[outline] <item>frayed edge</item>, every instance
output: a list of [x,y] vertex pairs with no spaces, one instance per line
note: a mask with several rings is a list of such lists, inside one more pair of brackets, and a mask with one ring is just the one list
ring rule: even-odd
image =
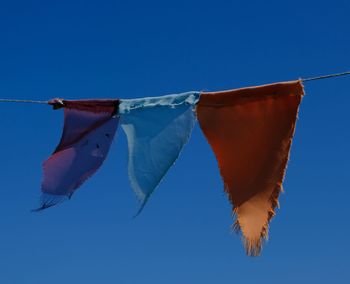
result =
[[63,202],[70,199],[72,195],[72,194],[68,196],[66,195],[55,195],[44,193],[43,193],[41,197],[41,205],[39,208],[31,210],[31,212],[40,212],[46,209],[62,203]]
[[[233,208],[233,212],[232,214],[235,221],[232,227],[233,231],[238,234],[241,234],[242,242],[244,246],[246,254],[253,257],[260,256],[262,251],[262,248],[265,242],[268,241],[269,235],[269,224],[272,219],[276,214],[274,209],[279,207],[278,198],[281,191],[282,193],[282,188],[277,185],[270,198],[271,206],[268,212],[268,216],[266,221],[262,228],[260,233],[260,237],[256,239],[249,239],[244,236],[243,231],[243,226],[240,224],[238,215],[237,214],[237,208],[235,207]],[[230,203],[234,206],[232,202]]]
[[280,163],[282,178],[281,176],[280,182],[277,183],[269,199],[271,206],[268,212],[267,220],[262,228],[260,235],[260,238],[252,240],[245,237],[243,233],[242,226],[239,222],[239,218],[237,214],[237,209],[234,205],[233,201],[230,197],[227,185],[225,185],[225,191],[233,207],[233,216],[235,221],[232,227],[236,233],[242,233],[242,241],[245,248],[246,254],[249,256],[260,256],[264,242],[268,240],[269,230],[269,225],[272,219],[276,214],[275,209],[280,207],[278,199],[281,192],[283,194],[283,187],[282,185],[285,178],[287,168],[290,156],[291,146],[295,130],[296,120],[291,127],[291,133],[290,138],[281,148],[285,148],[288,154],[285,158],[281,159],[281,165]]
[[[237,214],[237,210],[231,197],[223,175],[221,165],[217,159],[217,163],[222,181],[224,182],[224,190],[226,194],[229,201],[233,207],[232,214],[234,220],[234,224],[232,226],[232,230],[237,233],[242,235],[242,241],[245,248],[246,254],[249,256],[260,256],[264,242],[268,240],[269,224],[272,218],[276,215],[275,208],[280,208],[279,202],[278,200],[279,194],[284,192],[282,184],[284,180],[290,156],[291,147],[296,127],[296,123],[299,117],[299,113],[300,105],[302,99],[305,94],[303,84],[301,78],[299,81],[298,91],[296,95],[299,96],[299,100],[298,105],[296,111],[296,116],[294,121],[291,127],[289,138],[286,144],[287,152],[288,153],[286,157],[282,159],[281,168],[282,166],[282,176],[280,180],[277,184],[270,197],[271,206],[268,212],[268,216],[267,220],[262,229],[260,234],[260,238],[252,240],[247,239],[243,234],[242,226],[239,222]],[[200,123],[199,124],[201,129],[208,143],[212,149],[215,155],[215,152],[211,143]],[[227,107],[227,104],[223,105]]]

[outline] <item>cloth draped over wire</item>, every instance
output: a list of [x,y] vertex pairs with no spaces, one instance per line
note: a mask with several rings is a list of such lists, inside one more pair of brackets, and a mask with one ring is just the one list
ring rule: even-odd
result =
[[44,177],[42,183],[42,202],[40,210],[50,207],[68,198],[91,176],[95,173],[105,160],[120,121],[127,138],[128,148],[128,170],[131,186],[140,203],[138,214],[143,208],[150,196],[179,156],[182,149],[189,139],[197,117],[201,128],[216,157],[224,185],[224,189],[233,207],[232,211],[236,217],[234,228],[242,232],[247,255],[260,255],[263,240],[267,239],[269,223],[275,212],[287,164],[300,102],[304,93],[301,81],[286,82],[219,92],[190,92],[166,96],[119,100],[78,100],[74,101],[54,99],[49,102],[55,109],[64,107],[64,125],[61,140],[53,154],[43,164]]
[[121,125],[127,137],[129,153],[129,158],[128,169],[131,186],[140,202],[140,207],[137,214],[140,213],[148,199],[169,169],[174,163],[178,157],[183,147],[189,139],[196,120],[195,110],[194,108],[199,98],[199,92],[187,92],[187,93],[157,97],[144,98],[138,99],[122,100],[119,107],[119,114],[121,118]]
[[234,225],[236,229],[242,231],[246,250],[249,255],[260,255],[262,240],[268,238],[268,227],[270,219],[276,214],[274,210],[278,203],[278,196],[282,189],[282,184],[287,164],[299,106],[303,92],[301,81],[292,81],[290,82],[280,83],[220,92],[202,93],[197,109],[197,113],[200,126],[204,133],[216,156],[224,184],[224,188],[233,206],[233,211],[237,218]]
[[41,210],[52,206],[72,196],[76,189],[87,179],[97,171],[104,161],[107,155],[118,125],[118,117],[115,116],[119,104],[119,100],[78,100],[74,101],[54,99],[49,102],[55,108],[64,107],[64,125],[61,140],[55,151],[43,164],[44,177],[42,183],[42,205],[36,210]]

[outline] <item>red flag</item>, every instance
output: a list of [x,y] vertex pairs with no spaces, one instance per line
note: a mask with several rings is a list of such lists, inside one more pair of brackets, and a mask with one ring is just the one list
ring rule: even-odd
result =
[[233,206],[233,211],[236,216],[234,227],[242,232],[246,250],[249,255],[256,255],[260,254],[263,239],[267,239],[269,222],[275,214],[274,210],[278,203],[278,196],[282,189],[282,184],[288,159],[299,106],[303,92],[301,81],[287,82],[220,92],[202,93],[197,109],[200,126],[204,133],[216,156],[224,183],[224,188]]
[[118,125],[118,119],[115,115],[119,104],[119,100],[80,100],[72,101],[55,99],[49,102],[56,108],[64,107],[64,124],[63,133],[59,144],[51,157],[43,163],[44,177],[42,184],[42,189],[43,195],[40,210],[50,207],[66,199],[71,197],[75,190],[101,166],[107,155]]

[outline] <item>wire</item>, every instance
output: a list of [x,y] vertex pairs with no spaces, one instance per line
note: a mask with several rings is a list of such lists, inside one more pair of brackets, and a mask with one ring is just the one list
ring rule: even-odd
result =
[[48,104],[48,101],[31,100],[27,100],[13,99],[0,99],[0,103],[4,102],[5,103],[27,103],[44,104]]
[[[301,79],[302,82],[306,82],[330,78],[343,76],[350,75],[350,71],[346,71],[346,72],[332,74],[320,76]],[[43,104],[49,104],[49,101],[33,100],[29,100],[11,99],[0,99],[0,103],[24,103]]]
[[304,79],[300,79],[304,82],[312,81],[317,80],[325,79],[330,78],[342,76],[350,75],[350,71],[346,71],[346,72],[339,73],[326,75],[322,76],[314,77]]

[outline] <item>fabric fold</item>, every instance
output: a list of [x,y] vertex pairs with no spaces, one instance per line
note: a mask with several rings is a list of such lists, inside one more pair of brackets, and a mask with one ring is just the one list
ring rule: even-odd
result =
[[122,127],[127,137],[129,155],[128,160],[128,170],[131,186],[137,197],[140,202],[140,207],[136,215],[140,213],[147,201],[149,197],[158,185],[171,166],[175,163],[183,147],[187,142],[191,134],[196,118],[194,108],[199,98],[199,92],[189,92],[187,93],[148,98],[121,100],[119,107],[119,113]]
[[269,222],[275,214],[275,208],[278,204],[278,197],[282,189],[282,184],[288,159],[300,102],[304,93],[301,81],[286,82],[220,92],[212,92],[202,93],[197,108],[197,114],[200,126],[213,150],[217,159],[226,192],[233,206],[233,212],[236,216],[234,227],[242,232],[247,255],[260,255],[263,240],[267,239]]
[[114,137],[118,124],[119,117],[115,116],[118,109],[119,100],[66,100],[54,99],[49,102],[55,109],[60,108],[64,108],[64,124],[62,136],[59,144],[53,153],[43,164],[43,179],[41,189],[43,191],[41,205],[36,211],[42,210],[57,204],[72,196],[75,191],[91,176],[95,173],[105,160]]

